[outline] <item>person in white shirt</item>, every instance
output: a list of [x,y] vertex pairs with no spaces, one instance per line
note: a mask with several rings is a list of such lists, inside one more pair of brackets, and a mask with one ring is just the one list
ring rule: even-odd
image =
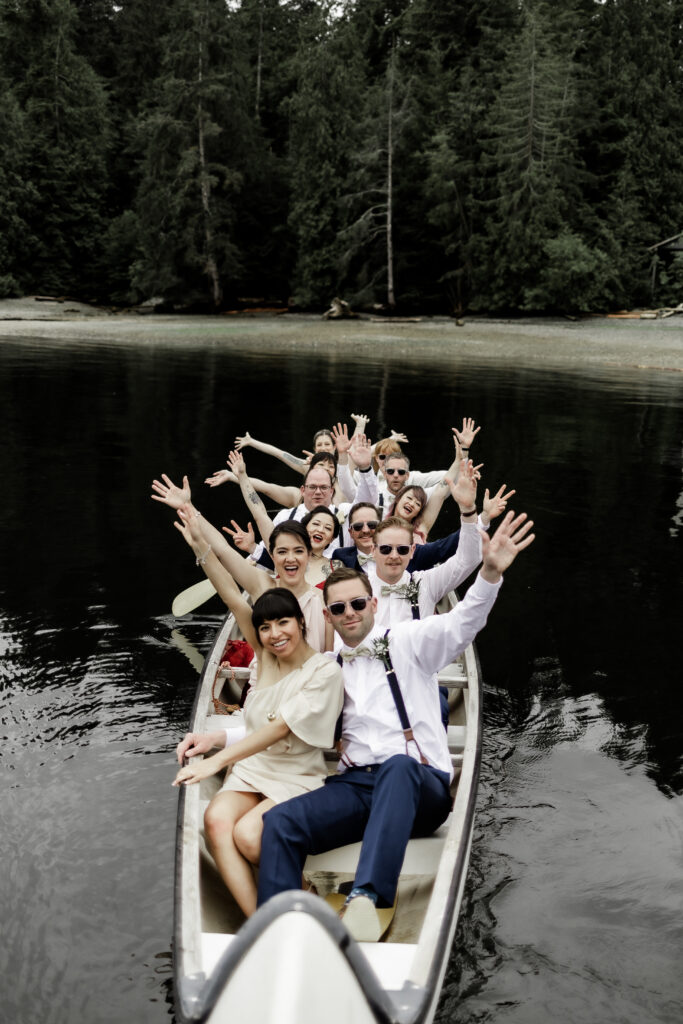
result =
[[[463,652],[484,625],[501,586],[501,575],[534,539],[527,516],[509,512],[492,538],[482,534],[483,565],[464,599],[448,614],[400,623],[388,632],[375,624],[376,605],[367,576],[353,569],[339,569],[327,579],[324,590],[325,614],[345,643],[340,655],[345,691],[341,736],[342,755],[337,774],[328,778],[323,788],[281,804],[265,813],[258,888],[258,905],[280,892],[300,888],[305,857],[363,840],[353,887],[341,914],[352,936],[360,941],[377,941],[381,931],[375,907],[392,906],[409,837],[430,834],[447,818],[451,804],[449,785],[452,773],[447,740],[441,721],[436,673]],[[388,680],[390,659],[403,703],[403,714]]]

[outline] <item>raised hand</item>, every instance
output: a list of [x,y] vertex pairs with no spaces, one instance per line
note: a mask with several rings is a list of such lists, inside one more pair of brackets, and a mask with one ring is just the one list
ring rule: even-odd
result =
[[182,488],[175,485],[171,479],[165,474],[161,474],[162,481],[154,480],[152,484],[152,489],[157,493],[151,495],[152,499],[168,505],[170,508],[178,509],[185,504],[191,502],[191,490],[187,476],[183,476],[183,484]]
[[215,487],[223,484],[227,482],[236,482],[236,478],[234,474],[228,470],[218,470],[210,477],[206,478],[204,482],[211,487]]
[[359,469],[364,470],[370,466],[372,458],[372,445],[370,440],[363,434],[355,434],[351,440],[350,449],[350,455],[356,465]]
[[503,484],[493,497],[489,497],[489,489],[485,490],[482,508],[482,518],[486,525],[503,513],[507,506],[507,501],[517,492],[513,489],[505,493],[506,484]]
[[249,521],[246,532],[241,528],[236,521],[231,520],[233,530],[228,527],[222,527],[223,531],[231,536],[235,547],[245,552],[250,553],[255,549],[256,544],[253,526]]
[[[343,455],[348,453],[351,446],[351,440],[348,433],[348,428],[346,424],[339,423],[331,428],[331,434],[335,444],[336,449],[339,455]],[[359,436],[354,434],[354,437]]]
[[231,451],[228,456],[228,460],[232,470],[236,478],[246,474],[246,465],[243,456],[237,451]]
[[535,534],[529,532],[533,526],[533,521],[529,520],[525,512],[518,515],[513,511],[509,511],[501,522],[492,538],[485,532],[481,530],[483,561],[481,574],[484,579],[491,583],[497,583],[502,573],[510,566],[519,553],[531,544],[535,538]]
[[360,433],[364,433],[366,426],[370,419],[366,414],[361,414],[351,413],[350,416],[352,420],[356,423],[356,432]]
[[206,548],[206,543],[204,539],[201,523],[201,515],[189,504],[184,504],[177,509],[178,519],[174,524],[181,534],[187,543],[197,554]]
[[481,427],[475,427],[475,420],[463,417],[463,423],[461,431],[454,427],[452,429],[455,437],[463,448],[468,450]]
[[394,431],[392,428],[390,431],[390,439],[394,440],[399,443],[409,443],[408,437],[403,433]]
[[236,450],[240,450],[245,447],[251,446],[252,440],[250,435],[247,431],[244,436],[237,436],[235,440],[235,444],[234,446]]
[[458,477],[455,483],[449,478],[445,478],[452,495],[462,511],[470,511],[476,504],[477,481],[479,477],[478,470],[468,458],[461,461]]

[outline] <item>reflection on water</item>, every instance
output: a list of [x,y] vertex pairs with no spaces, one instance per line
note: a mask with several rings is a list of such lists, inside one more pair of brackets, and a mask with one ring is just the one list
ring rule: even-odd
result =
[[[484,426],[476,446],[488,488],[507,483],[536,522],[537,541],[510,573],[478,648],[487,686],[485,756],[471,878],[438,1020],[662,1022],[680,1018],[683,990],[674,956],[680,947],[681,744],[679,666],[683,397],[672,375],[595,370],[565,374],[469,363],[453,351],[427,366],[407,341],[391,363],[369,344],[346,355],[272,353],[273,335],[260,344],[256,325],[248,325],[249,353],[209,339],[205,345],[98,346],[17,342],[0,346],[0,477],[6,485],[0,512],[4,540],[0,557],[0,700],[4,869],[0,886],[6,937],[0,952],[6,1019],[89,1024],[168,1020],[174,827],[173,748],[187,721],[199,669],[221,610],[215,598],[180,626],[169,613],[173,596],[200,577],[167,511],[148,500],[153,475],[190,476],[198,506],[218,524],[243,516],[237,490],[204,488],[202,479],[224,464],[234,436],[246,430],[295,452],[308,445],[315,428],[361,410],[373,415],[373,437],[393,428],[407,431],[413,465],[430,470],[450,461],[450,427],[469,414]],[[250,472],[291,484],[287,468],[254,452],[246,453]],[[454,510],[446,508],[440,528],[455,526]]]

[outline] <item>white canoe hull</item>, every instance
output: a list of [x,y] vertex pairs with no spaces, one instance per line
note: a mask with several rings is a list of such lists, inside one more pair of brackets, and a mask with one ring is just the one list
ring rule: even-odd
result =
[[[213,793],[202,784],[180,790],[176,858],[174,969],[177,1020],[183,1024],[351,1024],[429,1024],[433,1020],[453,940],[464,889],[471,842],[481,749],[481,718],[479,672],[474,648],[468,648],[464,655],[440,677],[463,692],[457,723],[449,728],[449,741],[457,775],[453,812],[435,836],[410,841],[402,869],[396,917],[383,942],[356,944],[325,900],[300,891],[284,893],[268,902],[246,924],[222,885],[203,846],[201,832],[203,809]],[[230,717],[212,715],[211,692],[220,658],[233,624],[227,619],[207,659],[196,697],[191,727],[194,732],[230,725]],[[321,894],[354,876],[360,844],[353,844],[307,860],[306,873]]]

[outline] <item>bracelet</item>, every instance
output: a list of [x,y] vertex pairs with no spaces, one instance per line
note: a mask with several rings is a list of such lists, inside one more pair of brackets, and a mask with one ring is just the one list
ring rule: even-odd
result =
[[370,472],[370,471],[372,467],[370,466],[369,466],[365,468],[364,469],[359,467],[359,472],[363,473]]
[[477,513],[477,510],[476,505],[475,507],[468,511],[462,511],[461,509],[461,516],[466,517]]
[[196,566],[204,566],[206,560],[212,549],[211,545],[209,544],[206,550],[203,555],[197,555],[196,560]]
[[465,447],[461,446],[461,451],[464,452],[466,451],[469,452],[469,447]]

